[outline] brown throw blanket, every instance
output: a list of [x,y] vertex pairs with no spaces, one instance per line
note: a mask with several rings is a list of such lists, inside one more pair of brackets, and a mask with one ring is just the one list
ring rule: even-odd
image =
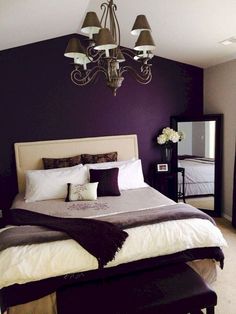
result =
[[101,268],[114,258],[115,254],[122,246],[128,235],[127,233],[111,223],[103,221],[97,221],[93,219],[75,218],[62,218],[54,217],[21,209],[6,210],[3,217],[6,225],[15,225],[19,226],[26,225],[30,225],[43,226],[55,230],[65,232],[91,254],[97,258],[100,269]]

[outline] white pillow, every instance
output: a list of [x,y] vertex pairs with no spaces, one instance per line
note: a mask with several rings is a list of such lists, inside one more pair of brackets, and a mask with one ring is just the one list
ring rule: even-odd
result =
[[31,202],[52,199],[65,198],[67,194],[67,183],[84,184],[88,182],[88,177],[87,168],[82,165],[77,165],[72,167],[60,168],[45,170],[32,170],[26,171],[26,183],[25,202]]
[[126,164],[130,164],[130,163],[138,160],[134,158],[133,159],[121,161],[105,162],[100,163],[86,164],[84,165],[89,169],[104,169],[117,168],[121,166]]
[[88,169],[108,169],[117,167],[119,168],[118,181],[119,189],[122,190],[135,189],[140,188],[147,187],[147,185],[144,181],[141,160],[139,159],[136,160],[132,159],[132,160],[113,162],[90,164],[86,165]]
[[68,191],[67,200],[65,201],[90,201],[97,200],[97,192],[98,182],[93,182],[95,183],[89,183],[81,185],[77,184],[69,184]]

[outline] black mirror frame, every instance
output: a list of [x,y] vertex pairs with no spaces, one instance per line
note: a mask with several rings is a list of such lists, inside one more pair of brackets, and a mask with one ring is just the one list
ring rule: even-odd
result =
[[[204,209],[200,209],[213,216],[220,217],[222,210],[222,172],[223,150],[222,144],[223,134],[223,114],[205,114],[207,115],[195,116],[171,116],[170,121],[171,127],[175,130],[177,130],[178,121],[179,122],[206,121],[215,121],[216,123],[215,149],[215,182],[214,189],[215,193],[214,198],[214,211]],[[172,169],[177,169],[177,145],[175,145],[173,151],[172,165]],[[176,184],[177,186],[177,181]]]

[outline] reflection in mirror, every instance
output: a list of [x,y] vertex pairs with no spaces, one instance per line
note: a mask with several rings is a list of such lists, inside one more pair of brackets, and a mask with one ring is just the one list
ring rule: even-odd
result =
[[215,145],[216,121],[193,121],[189,122],[178,122],[177,128],[185,133],[185,139],[178,143],[177,151],[178,165],[179,170],[178,175],[178,191],[179,201],[183,201],[198,208],[214,210],[215,166]]

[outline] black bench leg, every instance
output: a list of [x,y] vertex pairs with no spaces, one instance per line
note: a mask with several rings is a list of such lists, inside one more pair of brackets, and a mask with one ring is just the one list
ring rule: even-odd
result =
[[215,307],[210,307],[206,309],[206,314],[214,314],[215,313],[214,308]]

